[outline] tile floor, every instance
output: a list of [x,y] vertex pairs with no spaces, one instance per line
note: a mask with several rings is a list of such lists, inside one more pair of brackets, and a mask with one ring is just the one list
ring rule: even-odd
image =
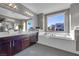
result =
[[54,48],[53,48],[39,44],[34,44],[34,45],[27,48],[13,56],[76,56],[76,54],[71,53],[64,51]]

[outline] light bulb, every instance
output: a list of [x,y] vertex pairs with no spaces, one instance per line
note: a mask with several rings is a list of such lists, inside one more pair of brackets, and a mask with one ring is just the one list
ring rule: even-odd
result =
[[9,6],[12,6],[12,3],[10,3]]
[[33,14],[26,11],[25,13],[31,16],[33,16]]
[[16,6],[12,7],[15,8],[16,8]]

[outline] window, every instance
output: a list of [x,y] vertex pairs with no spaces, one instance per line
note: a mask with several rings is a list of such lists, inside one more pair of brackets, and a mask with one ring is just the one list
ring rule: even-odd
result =
[[47,18],[47,30],[50,31],[64,31],[64,25],[65,17],[64,13],[57,13],[59,14],[48,15]]
[[27,30],[31,31],[32,29],[33,31],[33,27],[32,20],[28,20],[27,23]]

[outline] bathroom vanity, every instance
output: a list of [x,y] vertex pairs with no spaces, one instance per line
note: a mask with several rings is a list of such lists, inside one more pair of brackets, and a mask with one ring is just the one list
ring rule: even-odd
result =
[[13,35],[11,34],[2,36],[2,38],[0,35],[0,55],[5,56],[10,56],[15,54],[30,46],[30,45],[34,45],[32,44],[37,43],[38,39],[38,32],[28,32],[24,33],[20,33]]

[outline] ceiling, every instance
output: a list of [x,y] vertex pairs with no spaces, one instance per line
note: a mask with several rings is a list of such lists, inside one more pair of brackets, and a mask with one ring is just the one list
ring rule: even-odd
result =
[[[9,18],[17,19],[22,20],[26,20],[32,17],[33,14],[29,9],[25,8],[22,4],[18,3],[15,4],[15,3],[0,3],[0,16],[5,16]],[[12,7],[15,6],[16,6],[16,8]],[[8,5],[10,4],[11,6]],[[26,12],[27,12],[27,13],[26,14]]]
[[32,11],[38,14],[40,13],[44,13],[45,14],[53,12],[64,9],[70,8],[71,3],[22,3],[22,5],[23,5],[27,8],[28,8]]
[[21,20],[25,19],[29,19],[29,17],[24,16],[20,14],[13,12],[7,9],[5,9],[0,7],[0,15],[2,15],[13,18],[18,19],[23,19]]

